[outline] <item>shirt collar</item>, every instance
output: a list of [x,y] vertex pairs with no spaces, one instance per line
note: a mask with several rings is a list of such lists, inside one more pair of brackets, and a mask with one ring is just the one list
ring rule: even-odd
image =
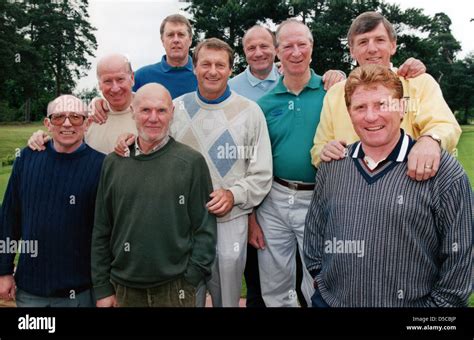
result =
[[[318,75],[311,69],[310,70],[311,74],[309,82],[305,85],[305,87],[301,93],[307,88],[314,89],[318,89],[322,84],[322,77]],[[278,83],[273,90],[273,93],[279,94],[282,93],[290,93],[286,87],[283,82],[284,78],[284,76],[283,76],[279,79]]]
[[277,68],[275,64],[273,64],[271,72],[268,75],[265,79],[260,79],[253,75],[250,70],[250,66],[247,66],[246,71],[245,69],[245,74],[249,83],[250,83],[252,87],[254,87],[265,81],[271,81],[273,82],[278,80],[279,78],[279,73]]
[[[86,149],[86,145],[83,140],[83,142],[79,145],[79,147],[72,152],[70,153],[72,154],[77,153]],[[54,140],[52,138],[50,144],[53,151],[58,153],[60,153],[56,151],[54,144]]]
[[188,55],[188,60],[186,64],[184,66],[174,67],[167,63],[166,55],[164,55],[161,60],[161,65],[164,72],[168,72],[172,70],[186,69],[192,72],[193,70],[192,58],[189,56]]
[[[169,135],[168,134],[161,142],[154,147],[153,148],[147,155],[151,154],[157,151],[166,145],[170,139]],[[135,156],[139,156],[140,155],[145,154],[141,149],[137,139],[137,141],[135,144]],[[138,138],[140,138],[139,136]]]
[[226,89],[223,94],[219,97],[215,99],[211,100],[209,100],[203,97],[202,96],[199,91],[199,87],[196,92],[199,99],[203,102],[207,104],[218,104],[222,102],[227,99],[231,95],[231,91],[229,85],[228,86],[227,84]]
[[[398,162],[406,162],[409,152],[411,148],[414,143],[412,139],[406,134],[403,129],[400,129],[401,133],[400,139],[397,144],[392,151],[385,160],[388,160]],[[360,141],[356,143],[354,150],[352,154],[352,158],[357,158],[364,159],[365,155]]]

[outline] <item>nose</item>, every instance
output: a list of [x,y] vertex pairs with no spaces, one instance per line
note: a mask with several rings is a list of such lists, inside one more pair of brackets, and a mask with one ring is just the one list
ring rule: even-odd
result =
[[365,120],[368,122],[373,122],[377,120],[378,116],[378,112],[371,107],[369,107],[365,116]]
[[211,66],[209,71],[211,75],[213,75],[217,74],[217,70],[215,65],[214,64],[212,65]]
[[257,47],[255,51],[255,56],[257,57],[262,55],[263,54],[261,48],[259,47]]
[[158,120],[158,113],[156,109],[152,109],[150,114],[148,118],[148,121],[151,122],[157,122]]
[[68,127],[72,126],[71,122],[70,121],[68,115],[65,119],[65,120],[62,125],[66,127]]
[[114,92],[118,92],[120,91],[120,87],[118,83],[115,81],[113,81],[112,88],[111,90]]
[[373,40],[369,40],[367,48],[369,52],[375,52],[377,51],[377,47],[374,41]]
[[301,52],[299,47],[297,47],[299,46],[295,44],[292,49],[292,54],[293,56],[297,56],[301,55]]

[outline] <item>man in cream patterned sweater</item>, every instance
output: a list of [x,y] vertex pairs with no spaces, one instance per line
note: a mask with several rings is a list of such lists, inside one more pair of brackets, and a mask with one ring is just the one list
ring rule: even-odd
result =
[[203,154],[207,161],[211,174],[214,190],[206,207],[218,217],[218,230],[217,257],[211,278],[198,289],[197,300],[198,306],[204,306],[206,285],[210,292],[214,306],[238,307],[243,272],[245,267],[248,220],[248,215],[254,207],[258,205],[270,190],[272,175],[272,164],[271,147],[266,123],[262,112],[257,104],[231,91],[227,84],[233,64],[233,53],[230,47],[221,40],[213,38],[204,41],[197,46],[194,53],[193,60],[198,83],[198,90],[175,99],[175,115],[171,129],[171,133],[177,140],[194,148]]

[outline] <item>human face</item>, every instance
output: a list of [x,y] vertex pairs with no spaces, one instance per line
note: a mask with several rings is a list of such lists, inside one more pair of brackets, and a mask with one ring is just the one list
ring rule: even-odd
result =
[[[52,109],[48,116],[44,121],[44,125],[48,130],[52,137],[56,151],[63,153],[70,153],[76,150],[82,143],[86,132],[89,125],[89,121],[87,117],[87,108],[80,100],[71,96],[64,96],[56,99],[53,103]],[[79,115],[83,117],[82,123],[78,125],[72,125],[69,116],[73,115]],[[58,125],[53,125],[51,121],[54,117],[59,115],[66,115],[66,118],[62,124]]]
[[197,78],[199,91],[202,96],[210,100],[216,99],[224,93],[226,88],[228,79],[231,74],[231,69],[229,63],[229,57],[226,51],[210,49],[204,47],[200,49],[194,71]]
[[170,122],[173,116],[173,112],[174,108],[170,98],[162,95],[162,92],[149,92],[142,95],[139,100],[134,101],[133,111],[137,126],[138,133],[140,138],[149,144],[155,144],[161,142],[168,134]]
[[110,105],[112,110],[117,111],[122,111],[128,108],[130,105],[132,97],[132,88],[134,84],[134,74],[130,72],[126,64],[120,59],[113,59],[101,64],[98,74],[99,82],[99,88],[107,101]]
[[362,66],[366,64],[379,64],[388,67],[390,67],[391,56],[396,52],[396,41],[391,41],[388,33],[382,22],[376,28],[369,32],[368,32],[354,36],[350,49],[352,57],[357,60],[358,64]]
[[309,71],[309,66],[311,61],[312,49],[312,44],[308,36],[308,32],[307,28],[300,24],[295,23],[291,23],[284,26],[279,33],[279,38],[277,50],[277,54],[282,64],[285,75],[296,76],[300,76]]
[[185,24],[169,22],[167,22],[164,27],[163,34],[161,37],[162,42],[166,52],[167,61],[170,65],[175,67],[180,66],[184,66],[188,60],[189,50],[192,41]]
[[355,130],[361,141],[365,152],[365,148],[372,149],[377,149],[381,151],[390,152],[398,141],[400,134],[400,123],[404,113],[403,101],[393,98],[395,92],[379,84],[369,87],[359,86],[354,92],[351,98],[351,103],[349,109],[350,116]]
[[247,34],[244,43],[244,51],[246,59],[252,73],[258,77],[260,76],[264,78],[269,74],[272,69],[276,53],[276,51],[273,42],[273,38],[267,30],[263,28],[255,28]]

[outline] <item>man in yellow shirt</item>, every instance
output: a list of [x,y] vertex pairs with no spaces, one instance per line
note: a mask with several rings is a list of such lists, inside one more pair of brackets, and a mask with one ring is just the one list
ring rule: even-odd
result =
[[[436,174],[439,165],[441,148],[453,153],[461,133],[460,127],[444,99],[440,88],[435,79],[426,73],[411,79],[400,77],[402,81],[406,103],[405,115],[400,126],[412,137],[417,140],[408,157],[408,176],[419,181],[428,179]],[[322,161],[338,160],[345,156],[345,146],[358,140],[345,105],[344,94],[345,81],[337,84],[328,91],[324,100],[320,121],[314,139],[314,145],[311,151],[312,163],[316,166]],[[380,14],[375,12],[365,12],[357,17],[353,22],[348,33],[348,41],[352,57],[357,60],[359,65],[376,64],[392,67],[390,57],[396,53],[396,33],[389,21]],[[383,125],[375,128],[384,129]]]

